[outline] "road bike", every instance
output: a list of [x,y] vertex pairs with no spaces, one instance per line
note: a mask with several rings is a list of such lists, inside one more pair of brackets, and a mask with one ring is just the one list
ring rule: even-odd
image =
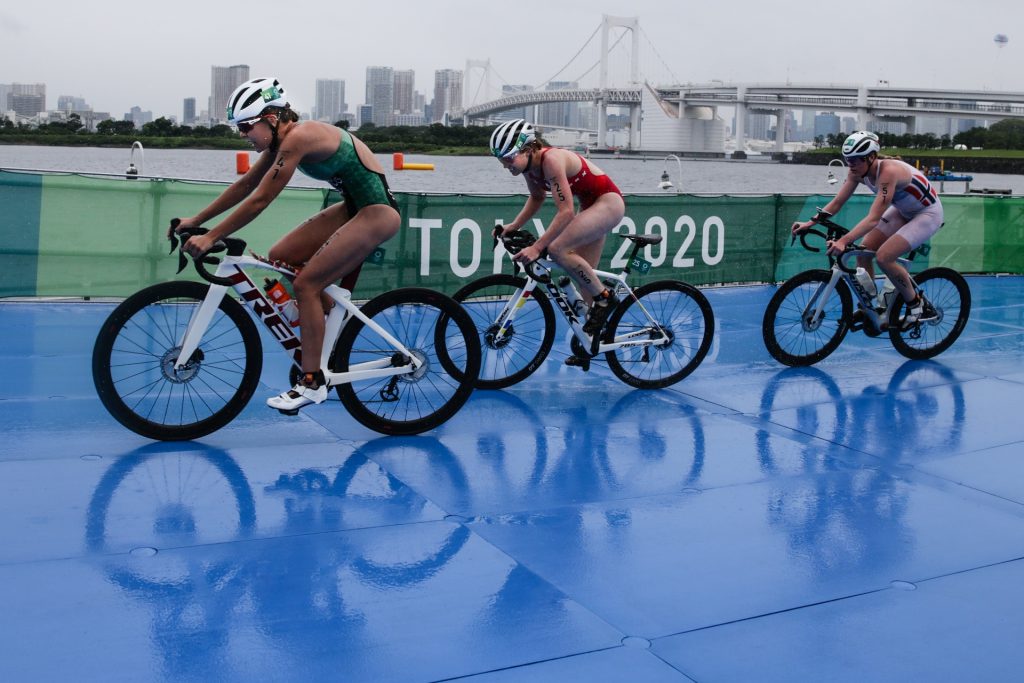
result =
[[[245,241],[225,238],[209,253],[226,252],[223,258],[207,255],[194,261],[196,270],[209,284],[192,281],[171,281],[150,286],[125,299],[107,318],[95,342],[92,361],[94,384],[104,407],[125,427],[145,437],[161,440],[187,440],[202,437],[226,425],[244,409],[260,382],[263,358],[260,334],[246,307],[266,328],[291,360],[290,385],[297,382],[301,372],[301,342],[292,326],[246,271],[255,268],[273,270],[289,279],[297,275],[294,267],[245,253]],[[334,303],[326,319],[321,368],[328,383],[352,417],[365,426],[383,434],[415,434],[434,428],[450,418],[467,401],[480,368],[480,347],[473,322],[459,304],[439,292],[414,287],[387,291],[359,306],[352,302],[350,290],[331,284],[324,291]],[[198,228],[180,231],[183,240],[207,230]],[[179,246],[176,233],[171,233],[171,253]],[[188,262],[179,250],[179,274]],[[443,366],[436,355],[438,347],[445,348]],[[211,274],[205,264],[218,265]]]
[[[487,389],[504,388],[520,382],[538,369],[552,348],[556,332],[553,300],[572,331],[570,364],[588,370],[593,359],[603,353],[610,369],[619,379],[633,387],[652,389],[672,385],[696,370],[711,346],[714,324],[713,311],[705,296],[694,286],[675,280],[652,281],[633,290],[626,281],[633,267],[647,273],[651,264],[637,256],[640,248],[661,242],[659,235],[619,235],[634,244],[626,266],[620,273],[595,271],[604,284],[614,290],[619,301],[601,331],[591,336],[583,331],[587,307],[567,275],[556,281],[552,274],[556,264],[546,256],[520,267],[527,277],[502,273],[486,276],[458,290],[452,297],[466,308],[479,330],[482,354],[481,371],[475,387]],[[507,253],[516,254],[535,240],[530,232],[517,231],[499,238]],[[497,248],[501,226],[494,233]]]
[[[847,265],[849,259],[863,255],[874,257],[876,252],[850,244],[846,251],[837,257],[828,255],[830,270],[809,270],[795,275],[780,286],[771,299],[763,317],[762,334],[767,349],[774,359],[789,366],[807,366],[824,359],[836,350],[849,331],[862,331],[872,338],[886,332],[898,352],[911,359],[930,359],[950,347],[961,334],[968,320],[971,304],[971,294],[966,280],[956,271],[947,267],[928,268],[911,277],[915,291],[922,297],[924,312],[920,319],[907,325],[904,321],[907,305],[895,289],[878,302],[855,277],[856,268]],[[807,230],[799,236],[802,247],[814,253],[821,250],[806,243],[809,234],[834,242],[849,231],[822,215],[819,209],[817,223],[827,229],[827,234],[815,229]],[[898,261],[906,268],[920,248]]]

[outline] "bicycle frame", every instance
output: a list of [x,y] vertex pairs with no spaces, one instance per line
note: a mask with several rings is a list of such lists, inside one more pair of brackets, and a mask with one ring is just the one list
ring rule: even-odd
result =
[[[583,331],[583,322],[573,309],[565,293],[549,275],[555,266],[553,260],[541,258],[532,263],[531,267],[539,270],[546,290],[556,304],[570,326],[577,340],[595,355],[625,347],[638,346],[657,346],[669,344],[672,340],[637,299],[625,279],[629,270],[623,270],[619,274],[594,269],[600,280],[610,280],[615,283],[615,290],[624,292],[643,312],[650,323],[650,327],[615,336],[612,341],[602,341],[594,347],[594,338]],[[517,313],[539,284],[539,280],[529,276],[526,286],[507,301],[496,321],[500,325],[495,337],[500,341]]]
[[[809,329],[816,329],[823,319],[823,311],[825,306],[840,280],[844,280],[858,301],[866,319],[870,321],[876,330],[882,330],[888,321],[891,310],[898,301],[898,292],[888,301],[885,309],[880,312],[873,305],[872,298],[857,279],[850,274],[855,270],[847,266],[845,260],[861,256],[874,257],[876,251],[858,248],[847,251],[836,258],[831,268],[831,277],[828,283],[812,296],[805,311],[803,320]],[[907,259],[901,257],[896,260],[906,268],[911,262]],[[911,275],[911,281],[916,291],[917,287]]]
[[[351,300],[351,292],[331,283],[324,291],[336,304],[328,314],[325,325],[324,341],[319,365],[329,386],[361,380],[413,373],[423,365],[423,361],[371,319],[365,316]],[[249,256],[225,255],[219,264],[215,275],[231,282],[230,286],[290,356],[297,368],[302,368],[301,341],[290,325],[280,314],[276,306],[244,271],[247,266],[274,270],[287,276],[295,276],[294,270]],[[357,318],[388,342],[405,361],[397,366],[391,358],[357,364],[345,372],[333,372],[328,369],[330,356],[333,352],[335,343],[345,325],[353,317]],[[211,283],[208,293],[199,307],[194,311],[179,345],[181,350],[173,368],[179,371],[191,359],[228,289],[227,285]]]

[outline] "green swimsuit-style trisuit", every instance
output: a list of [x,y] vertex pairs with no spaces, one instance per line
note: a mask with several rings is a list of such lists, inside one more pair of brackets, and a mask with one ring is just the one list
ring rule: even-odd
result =
[[347,207],[350,207],[352,216],[361,208],[375,204],[387,204],[398,210],[397,202],[389,189],[385,176],[367,168],[359,158],[350,134],[343,129],[339,129],[341,133],[340,143],[334,154],[321,162],[300,163],[298,167],[307,176],[327,182],[341,193]]

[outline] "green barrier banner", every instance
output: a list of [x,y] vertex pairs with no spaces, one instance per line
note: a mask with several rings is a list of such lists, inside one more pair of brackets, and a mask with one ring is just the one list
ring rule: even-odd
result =
[[[126,180],[59,174],[35,174],[0,171],[0,296],[124,297],[151,283],[182,277],[198,279],[191,267],[176,277],[177,259],[168,255],[167,227],[171,218],[193,215],[222,192],[225,184],[168,180]],[[663,237],[660,243],[642,248],[630,279],[636,284],[669,277],[699,285],[778,282],[808,268],[826,268],[825,254],[808,252],[790,242],[790,225],[811,217],[831,196],[770,194],[756,196],[628,195],[626,217],[606,240],[599,268],[616,272],[626,266],[632,245],[615,234],[653,234]],[[495,249],[491,233],[496,224],[510,222],[522,207],[526,195],[398,194],[403,228],[365,262],[354,295],[361,300],[401,286],[421,286],[451,293],[473,279],[495,272],[512,272],[511,262],[500,247]],[[1024,273],[1024,198],[1000,196],[943,195],[946,224],[931,241],[931,253],[914,261],[914,271],[930,265],[947,265],[963,272]],[[256,253],[266,255],[273,244],[295,226],[339,198],[334,191],[288,187],[255,221],[237,234]],[[857,194],[835,219],[851,228],[868,210],[872,196]],[[528,227],[539,234],[553,218],[553,205],[547,203]]]

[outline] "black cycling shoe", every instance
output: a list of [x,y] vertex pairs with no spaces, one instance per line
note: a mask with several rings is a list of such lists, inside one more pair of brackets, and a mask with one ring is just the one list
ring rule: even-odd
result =
[[596,299],[590,309],[589,314],[582,328],[584,332],[589,335],[594,336],[601,331],[608,317],[618,302],[617,297],[610,292],[607,296]]
[[585,372],[589,371],[591,360],[589,356],[574,355],[566,358],[564,363],[568,366],[575,367],[580,367]]

